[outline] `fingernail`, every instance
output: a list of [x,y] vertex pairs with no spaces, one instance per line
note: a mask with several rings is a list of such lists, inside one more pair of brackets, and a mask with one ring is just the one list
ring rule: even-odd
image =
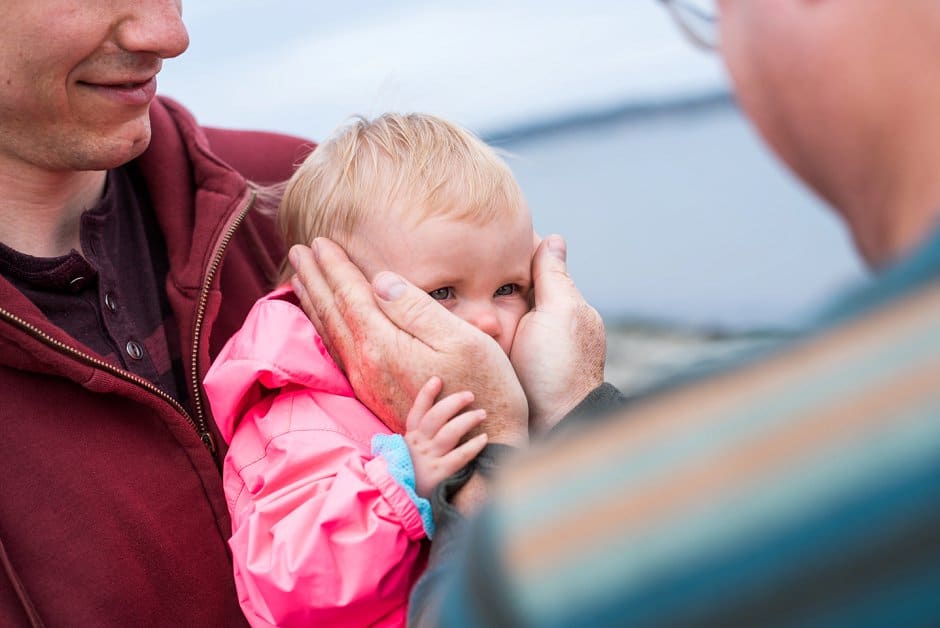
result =
[[302,299],[306,294],[305,289],[303,285],[300,281],[298,277],[294,276],[291,280],[291,285],[294,292],[297,297]]
[[373,287],[377,296],[387,301],[393,301],[398,299],[405,291],[406,286],[399,276],[391,272],[383,271],[378,274],[373,281]]
[[547,246],[550,253],[561,261],[566,261],[566,248],[564,240],[559,235],[549,235]]
[[297,251],[297,245],[290,248],[288,256],[290,264],[294,269],[296,271],[299,264],[299,255]]

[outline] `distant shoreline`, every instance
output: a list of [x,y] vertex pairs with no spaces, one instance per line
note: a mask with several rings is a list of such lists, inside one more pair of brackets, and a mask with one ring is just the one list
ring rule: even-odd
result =
[[585,108],[572,113],[559,116],[482,132],[481,136],[484,141],[495,146],[506,146],[512,144],[518,144],[559,133],[574,132],[589,128],[632,119],[647,121],[651,118],[688,114],[709,113],[716,110],[734,108],[736,105],[732,94],[725,87],[674,97],[652,97],[642,100],[632,100],[594,108]]

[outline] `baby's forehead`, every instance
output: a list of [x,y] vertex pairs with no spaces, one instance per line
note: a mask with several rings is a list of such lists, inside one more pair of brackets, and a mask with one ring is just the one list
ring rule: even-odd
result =
[[418,207],[402,204],[397,207],[388,207],[385,217],[376,215],[351,236],[350,246],[357,251],[363,262],[372,270],[420,270],[423,276],[437,270],[443,272],[454,268],[456,263],[466,273],[476,267],[460,263],[460,259],[477,261],[480,270],[492,275],[496,270],[509,272],[520,280],[524,280],[529,270],[529,263],[535,247],[535,236],[527,209],[518,207],[502,208],[482,214],[475,212],[464,212],[452,205],[445,207]]
[[469,227],[485,227],[495,223],[517,223],[517,221],[527,221],[531,226],[531,215],[524,201],[495,200],[488,202],[467,202],[459,198],[429,200],[425,198],[405,198],[385,203],[386,216],[403,224],[417,225],[427,221],[450,221],[467,225]]

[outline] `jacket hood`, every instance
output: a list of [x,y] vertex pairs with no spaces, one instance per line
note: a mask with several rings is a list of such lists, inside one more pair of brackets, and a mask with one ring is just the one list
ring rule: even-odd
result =
[[204,386],[216,421],[224,441],[230,442],[240,418],[272,391],[286,392],[293,388],[302,389],[314,389],[346,397],[354,397],[354,391],[339,367],[330,356],[320,336],[298,305],[289,287],[282,287],[257,302],[249,313],[242,328],[229,340],[211,367],[204,381]]
[[[151,106],[152,141],[147,150],[138,158],[137,163],[145,180],[154,206],[171,209],[157,213],[161,228],[165,236],[171,270],[175,269],[170,281],[182,290],[199,289],[213,243],[219,240],[235,205],[243,203],[247,192],[247,182],[241,175],[212,152],[205,132],[190,113],[174,101],[161,96]],[[175,185],[166,185],[166,181],[173,181]]]

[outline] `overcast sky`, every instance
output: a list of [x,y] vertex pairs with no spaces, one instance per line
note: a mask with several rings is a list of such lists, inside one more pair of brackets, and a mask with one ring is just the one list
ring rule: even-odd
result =
[[720,89],[726,82],[716,58],[695,51],[684,41],[658,3],[651,0],[514,0],[453,0],[446,2],[351,0],[340,3],[314,3],[298,0],[189,0],[183,13],[191,34],[192,48],[179,59],[168,62],[160,78],[160,92],[180,98],[204,123],[287,131],[317,138],[323,136],[352,114],[372,115],[388,110],[424,110],[449,117],[481,133],[631,102],[666,99]]
[[[182,58],[168,62],[159,80],[161,93],[177,97],[205,124],[275,130],[321,140],[352,114],[374,115],[388,110],[425,111],[449,117],[484,135],[633,104],[684,99],[727,89],[727,80],[717,58],[690,47],[656,0],[451,0],[447,2],[358,0],[326,3],[304,0],[185,0],[184,14],[193,42]],[[727,107],[712,114],[653,118],[550,136],[512,148],[517,157],[510,162],[532,203],[538,227],[547,232],[562,232],[569,240],[571,271],[593,304],[614,315],[638,312],[680,321],[784,325],[843,282],[861,274],[842,227],[768,152],[735,112]]]

